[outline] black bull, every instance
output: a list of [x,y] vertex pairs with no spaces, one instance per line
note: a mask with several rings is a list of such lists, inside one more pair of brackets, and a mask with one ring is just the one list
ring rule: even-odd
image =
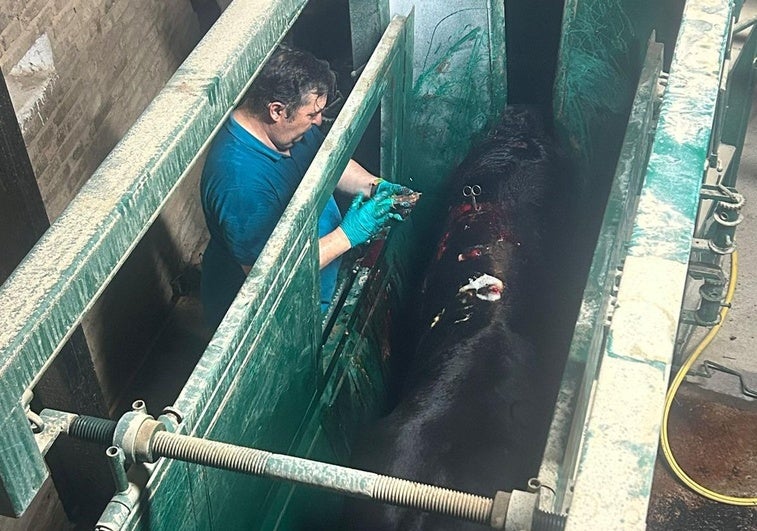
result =
[[[553,312],[560,258],[553,253],[560,238],[562,192],[560,166],[539,114],[529,107],[508,107],[496,129],[468,155],[456,172],[446,227],[433,262],[425,278],[419,308],[419,339],[395,409],[368,431],[354,452],[352,465],[372,471],[489,496],[500,490],[525,489],[528,479],[537,475],[564,355],[555,353],[555,342],[548,332],[557,323]],[[481,529],[457,520],[370,502],[350,500],[343,515],[346,529],[414,530]],[[474,202],[469,192],[480,192]]]

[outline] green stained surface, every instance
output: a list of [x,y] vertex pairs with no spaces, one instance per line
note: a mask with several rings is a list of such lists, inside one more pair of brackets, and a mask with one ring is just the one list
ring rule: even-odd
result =
[[[563,13],[562,32],[553,95],[554,118],[559,137],[571,160],[575,172],[574,199],[581,207],[592,213],[603,208],[620,152],[637,82],[645,59],[647,44],[654,29],[667,28],[671,23],[672,13],[669,3],[662,3],[656,0],[566,0]],[[594,235],[596,228],[590,220],[579,220],[580,228]]]
[[[561,422],[554,423],[549,437],[552,445],[566,447],[567,463],[559,469],[557,477],[551,478],[557,468],[555,462],[546,462],[540,477],[544,480],[551,480],[558,485],[558,508],[562,501],[572,475],[572,460],[576,458],[583,431],[583,423],[590,405],[589,398],[604,348],[605,322],[611,303],[608,295],[612,293],[619,267],[622,263],[636,208],[637,200],[651,146],[650,132],[654,125],[654,95],[662,65],[662,47],[658,44],[650,43],[636,92],[613,182],[609,195],[591,266],[586,283],[580,312],[570,349],[570,370],[565,372],[562,387],[568,390],[578,386],[578,397],[570,407],[569,415],[573,420],[572,426]],[[573,390],[568,395],[573,396]]]
[[585,361],[589,352],[597,352],[602,338],[602,329],[609,302],[606,294],[612,291],[618,267],[622,265],[625,251],[624,247],[630,235],[640,189],[651,145],[651,130],[654,126],[654,96],[662,64],[662,46],[651,42],[640,78],[611,189],[607,201],[602,226],[599,232],[595,250],[584,293],[583,306],[571,348],[571,357]]
[[[412,265],[412,222],[398,230],[375,266],[369,267],[370,282],[356,285],[353,317],[336,327],[333,336],[343,354],[319,350],[321,335],[316,296],[318,280],[314,220],[382,97],[382,175],[417,186],[413,176],[426,174],[425,190],[433,190],[461,157],[473,134],[481,129],[504,102],[504,52],[500,31],[490,34],[503,23],[502,6],[481,1],[477,11],[481,23],[451,43],[435,43],[438,54],[414,91],[410,65],[414,35],[399,21],[393,22],[353,92],[352,105],[347,104],[259,262],[174,406],[185,416],[180,430],[228,441],[284,451],[315,452],[345,458],[356,423],[375,412],[383,401],[385,332],[390,323],[390,286],[401,286]],[[232,5],[1,291],[0,298],[11,311],[0,335],[4,403],[16,404],[20,395],[33,381],[158,213],[179,178],[234,103],[266,56],[292,23],[305,3],[291,1],[249,2],[238,0]],[[184,464],[158,466],[149,488],[149,503],[140,506],[129,524],[136,527],[173,526],[204,529],[217,520],[239,524],[254,514],[261,517],[282,491],[265,480],[233,476]],[[16,513],[26,505],[45,476],[44,464],[36,452],[24,452],[26,460],[5,460],[0,470],[12,493],[10,504]],[[4,415],[0,446],[33,449],[34,440],[20,415]],[[421,154],[411,140],[421,128],[432,151],[426,157],[427,169],[414,173],[404,168],[408,153]],[[427,124],[423,118],[433,112],[425,105],[407,108],[408,97],[413,102],[430,100],[456,119]],[[249,493],[248,513],[231,510],[226,502],[236,492]],[[471,90],[467,82],[474,78],[488,90]],[[477,118],[468,124],[466,107],[476,108]],[[432,16],[421,25],[426,31],[440,21]],[[438,149],[444,150],[444,166],[439,166]],[[447,124],[456,123],[452,137]]]
[[0,507],[5,513],[22,511],[37,489],[44,474],[44,464],[38,452],[28,451],[23,460],[6,449],[33,448],[35,444],[27,423],[10,416],[10,408],[15,408],[24,390],[33,384],[94,300],[147,229],[189,165],[267,55],[296,18],[305,2],[301,0],[237,0],[182,65],[160,93],[29,254],[0,290],[0,303],[4,309],[0,318],[0,403],[1,412],[0,446],[6,453],[0,471],[1,490],[9,494],[11,504]]
[[[608,122],[624,115],[633,95],[633,70],[628,56],[633,37],[633,22],[626,13],[628,2],[623,0],[568,0],[565,5],[558,65],[553,101],[556,122],[560,127],[565,145],[572,151],[572,156],[582,162],[582,171],[602,157],[606,139],[598,133],[602,131],[607,134],[606,127]],[[590,178],[584,174],[583,178],[586,182]]]
[[[608,330],[608,336],[595,371],[585,375],[585,390],[591,388],[592,404],[575,433],[582,433],[581,443],[572,446],[571,465],[579,457],[566,531],[594,528],[644,529],[665,392],[669,373],[704,169],[718,100],[721,74],[733,4],[727,0],[701,0],[687,2],[649,160],[641,190],[624,267],[617,294],[618,303]],[[603,485],[606,501],[598,498],[590,491],[597,485]],[[588,391],[581,400],[589,402]]]
[[644,188],[639,203],[639,216],[635,225],[629,254],[636,256],[655,256],[684,263],[688,263],[695,218],[699,203],[699,194],[719,94],[720,76],[727,43],[728,30],[732,5],[728,2],[702,1],[697,3],[697,9],[685,10],[675,58],[673,62]]
[[[325,445],[320,427],[322,416],[344,384],[345,365],[339,362],[325,373],[321,350],[321,320],[318,308],[318,269],[316,219],[385,91],[396,91],[405,80],[405,51],[408,26],[404,18],[393,19],[320,150],[232,306],[174,405],[185,417],[180,429],[197,436],[284,453],[333,458],[333,452]],[[187,464],[162,462],[149,485],[151,500],[141,504],[129,522],[129,527],[171,528],[206,529],[206,519],[211,517],[213,526],[228,528],[277,528],[287,522],[301,521],[303,509],[290,501],[290,486],[264,479],[213,470],[183,474]],[[349,328],[334,327],[346,336],[348,350],[367,351],[373,336],[365,331],[372,319],[362,317],[354,319]],[[399,114],[389,124],[400,123],[402,107],[396,94],[391,110]],[[361,309],[370,307],[370,288],[362,295]],[[396,167],[396,156],[387,158]],[[175,496],[177,490],[191,495]]]
[[[330,461],[345,461],[358,426],[378,413],[384,401],[388,335],[408,278],[417,273],[417,237],[421,223],[409,220],[392,230],[391,237],[377,255],[375,265],[368,259],[345,288],[350,291],[319,351],[320,330],[308,317],[316,314],[316,279],[304,278],[285,287],[280,282],[292,275],[293,267],[281,260],[295,242],[314,232],[312,216],[322,207],[379,102],[382,106],[382,175],[424,191],[424,202],[429,205],[452,166],[462,158],[472,137],[497,114],[504,101],[504,55],[501,41],[489,36],[490,29],[503,24],[502,7],[482,7],[484,27],[467,28],[463,35],[439,49],[438,57],[421,72],[413,89],[409,66],[413,53],[413,17],[405,24],[396,18],[388,28],[261,257],[175,405],[185,416],[184,429],[200,436]],[[338,515],[339,498],[304,487],[295,487],[263,479],[232,477],[227,472],[207,471],[182,474],[187,465],[161,463],[150,487],[152,498],[128,524],[132,527],[159,527],[157,515],[171,515],[172,521],[202,528],[207,517],[217,525],[267,529],[309,528],[314,526],[309,508],[319,507],[318,526],[326,526]],[[274,292],[282,301],[278,307],[263,300]],[[175,495],[176,491],[190,493],[188,502]],[[315,330],[311,339],[302,335],[300,329]],[[289,318],[293,320],[272,328],[270,323]],[[295,308],[286,304],[294,297],[302,302]],[[419,23],[426,29],[439,21]],[[476,109],[475,119],[470,121],[470,108]],[[471,86],[471,78],[481,82]]]
[[[183,416],[180,432],[262,449],[343,463],[362,422],[380,412],[386,394],[388,336],[429,253],[448,174],[497,115],[506,101],[503,3],[479,0],[461,6],[429,0],[399,2],[416,6],[415,15],[393,19],[271,239],[174,406]],[[615,404],[613,390],[634,388],[634,365],[647,370],[639,379],[654,403],[667,369],[658,359],[619,349],[630,334],[615,329],[607,358],[601,359],[609,297],[632,225],[631,257],[685,262],[714,109],[728,13],[727,0],[691,1],[645,183],[639,201],[639,217],[632,223],[648,153],[655,77],[661,67],[658,48],[643,57],[649,24],[643,3],[632,0],[567,0],[554,100],[556,121],[580,173],[576,186],[580,197],[589,197],[614,175],[571,354],[566,386],[579,389],[577,422],[553,429],[550,444],[561,448],[570,430],[564,462],[548,467],[562,500],[567,498],[582,442],[586,485],[572,509],[568,525],[614,528],[592,519],[592,484],[610,485],[620,493],[605,503],[637,502],[647,494],[652,445],[627,441],[603,415]],[[9,511],[22,511],[45,478],[45,468],[18,401],[24,388],[30,386],[156,215],[185,170],[306,2],[236,0],[1,291],[0,301],[6,309],[0,328],[0,450],[0,503]],[[126,527],[138,529],[289,529],[334,528],[340,497],[306,488],[177,462],[160,462]],[[345,284],[346,298],[324,334],[318,308],[316,217],[379,104],[382,110],[382,175],[424,192],[414,214],[396,228],[374,258],[363,258]],[[628,482],[590,481],[595,470],[612,471],[612,458],[605,464],[607,440],[614,451],[629,453],[629,467],[616,474]],[[583,423],[590,414],[587,397],[596,390],[598,424]],[[385,13],[386,5],[377,1],[365,9]],[[635,101],[636,73],[641,73]]]

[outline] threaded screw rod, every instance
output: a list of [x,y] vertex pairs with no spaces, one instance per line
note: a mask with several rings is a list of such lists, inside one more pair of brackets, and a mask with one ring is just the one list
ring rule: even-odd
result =
[[101,443],[109,446],[113,444],[113,438],[117,423],[116,421],[83,415],[78,415],[71,423],[68,428],[68,434],[75,437]]
[[533,531],[562,531],[565,529],[567,518],[567,514],[553,513],[555,512],[541,510],[537,508],[534,512],[532,526]]
[[286,480],[317,487],[339,493],[432,512],[482,524],[489,525],[494,499],[462,492],[325,463],[248,448],[159,430],[154,435],[151,442],[151,451],[154,458],[167,457],[221,469]]

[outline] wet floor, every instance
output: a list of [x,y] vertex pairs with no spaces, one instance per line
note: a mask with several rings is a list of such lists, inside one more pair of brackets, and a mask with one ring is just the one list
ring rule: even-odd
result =
[[[757,402],[723,396],[691,384],[683,384],[671,411],[669,430],[671,448],[681,468],[698,483],[715,492],[737,497],[757,497]],[[660,451],[657,459],[647,522],[647,531],[738,531],[757,530],[757,507],[737,507],[708,500],[686,487],[672,474]]]

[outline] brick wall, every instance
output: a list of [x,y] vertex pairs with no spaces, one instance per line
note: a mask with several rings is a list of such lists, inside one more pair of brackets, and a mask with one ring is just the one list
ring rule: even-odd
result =
[[[20,117],[24,138],[50,221],[56,218],[163,86],[201,37],[198,21],[189,0],[3,0],[6,5],[0,16],[0,63],[6,78],[40,36],[46,33],[52,49],[55,73],[33,113]],[[112,409],[130,382],[131,373],[138,367],[171,307],[171,290],[169,283],[187,263],[199,260],[195,252],[205,231],[199,204],[195,172],[174,194],[156,223],[82,322],[106,401]],[[14,99],[17,113],[21,104]]]
[[55,219],[164,84],[200,38],[198,23],[189,0],[5,0],[0,17],[0,66],[6,76],[40,35],[46,33],[51,42],[56,74],[36,112],[22,124],[25,139],[49,217]]
[[[55,71],[33,111],[20,119],[24,138],[50,221],[55,220],[202,37],[190,0],[0,0],[0,65],[7,81],[14,67],[43,33],[49,39]],[[156,222],[84,320],[83,327],[103,393],[112,411],[138,367],[151,361],[144,357],[172,307],[170,282],[188,262],[197,262],[196,250],[206,235],[197,196],[197,170],[178,188]],[[69,529],[72,524],[61,517],[62,511],[53,483],[49,482],[23,517],[19,521],[0,517],[0,529]],[[20,106],[14,98],[17,113]]]

